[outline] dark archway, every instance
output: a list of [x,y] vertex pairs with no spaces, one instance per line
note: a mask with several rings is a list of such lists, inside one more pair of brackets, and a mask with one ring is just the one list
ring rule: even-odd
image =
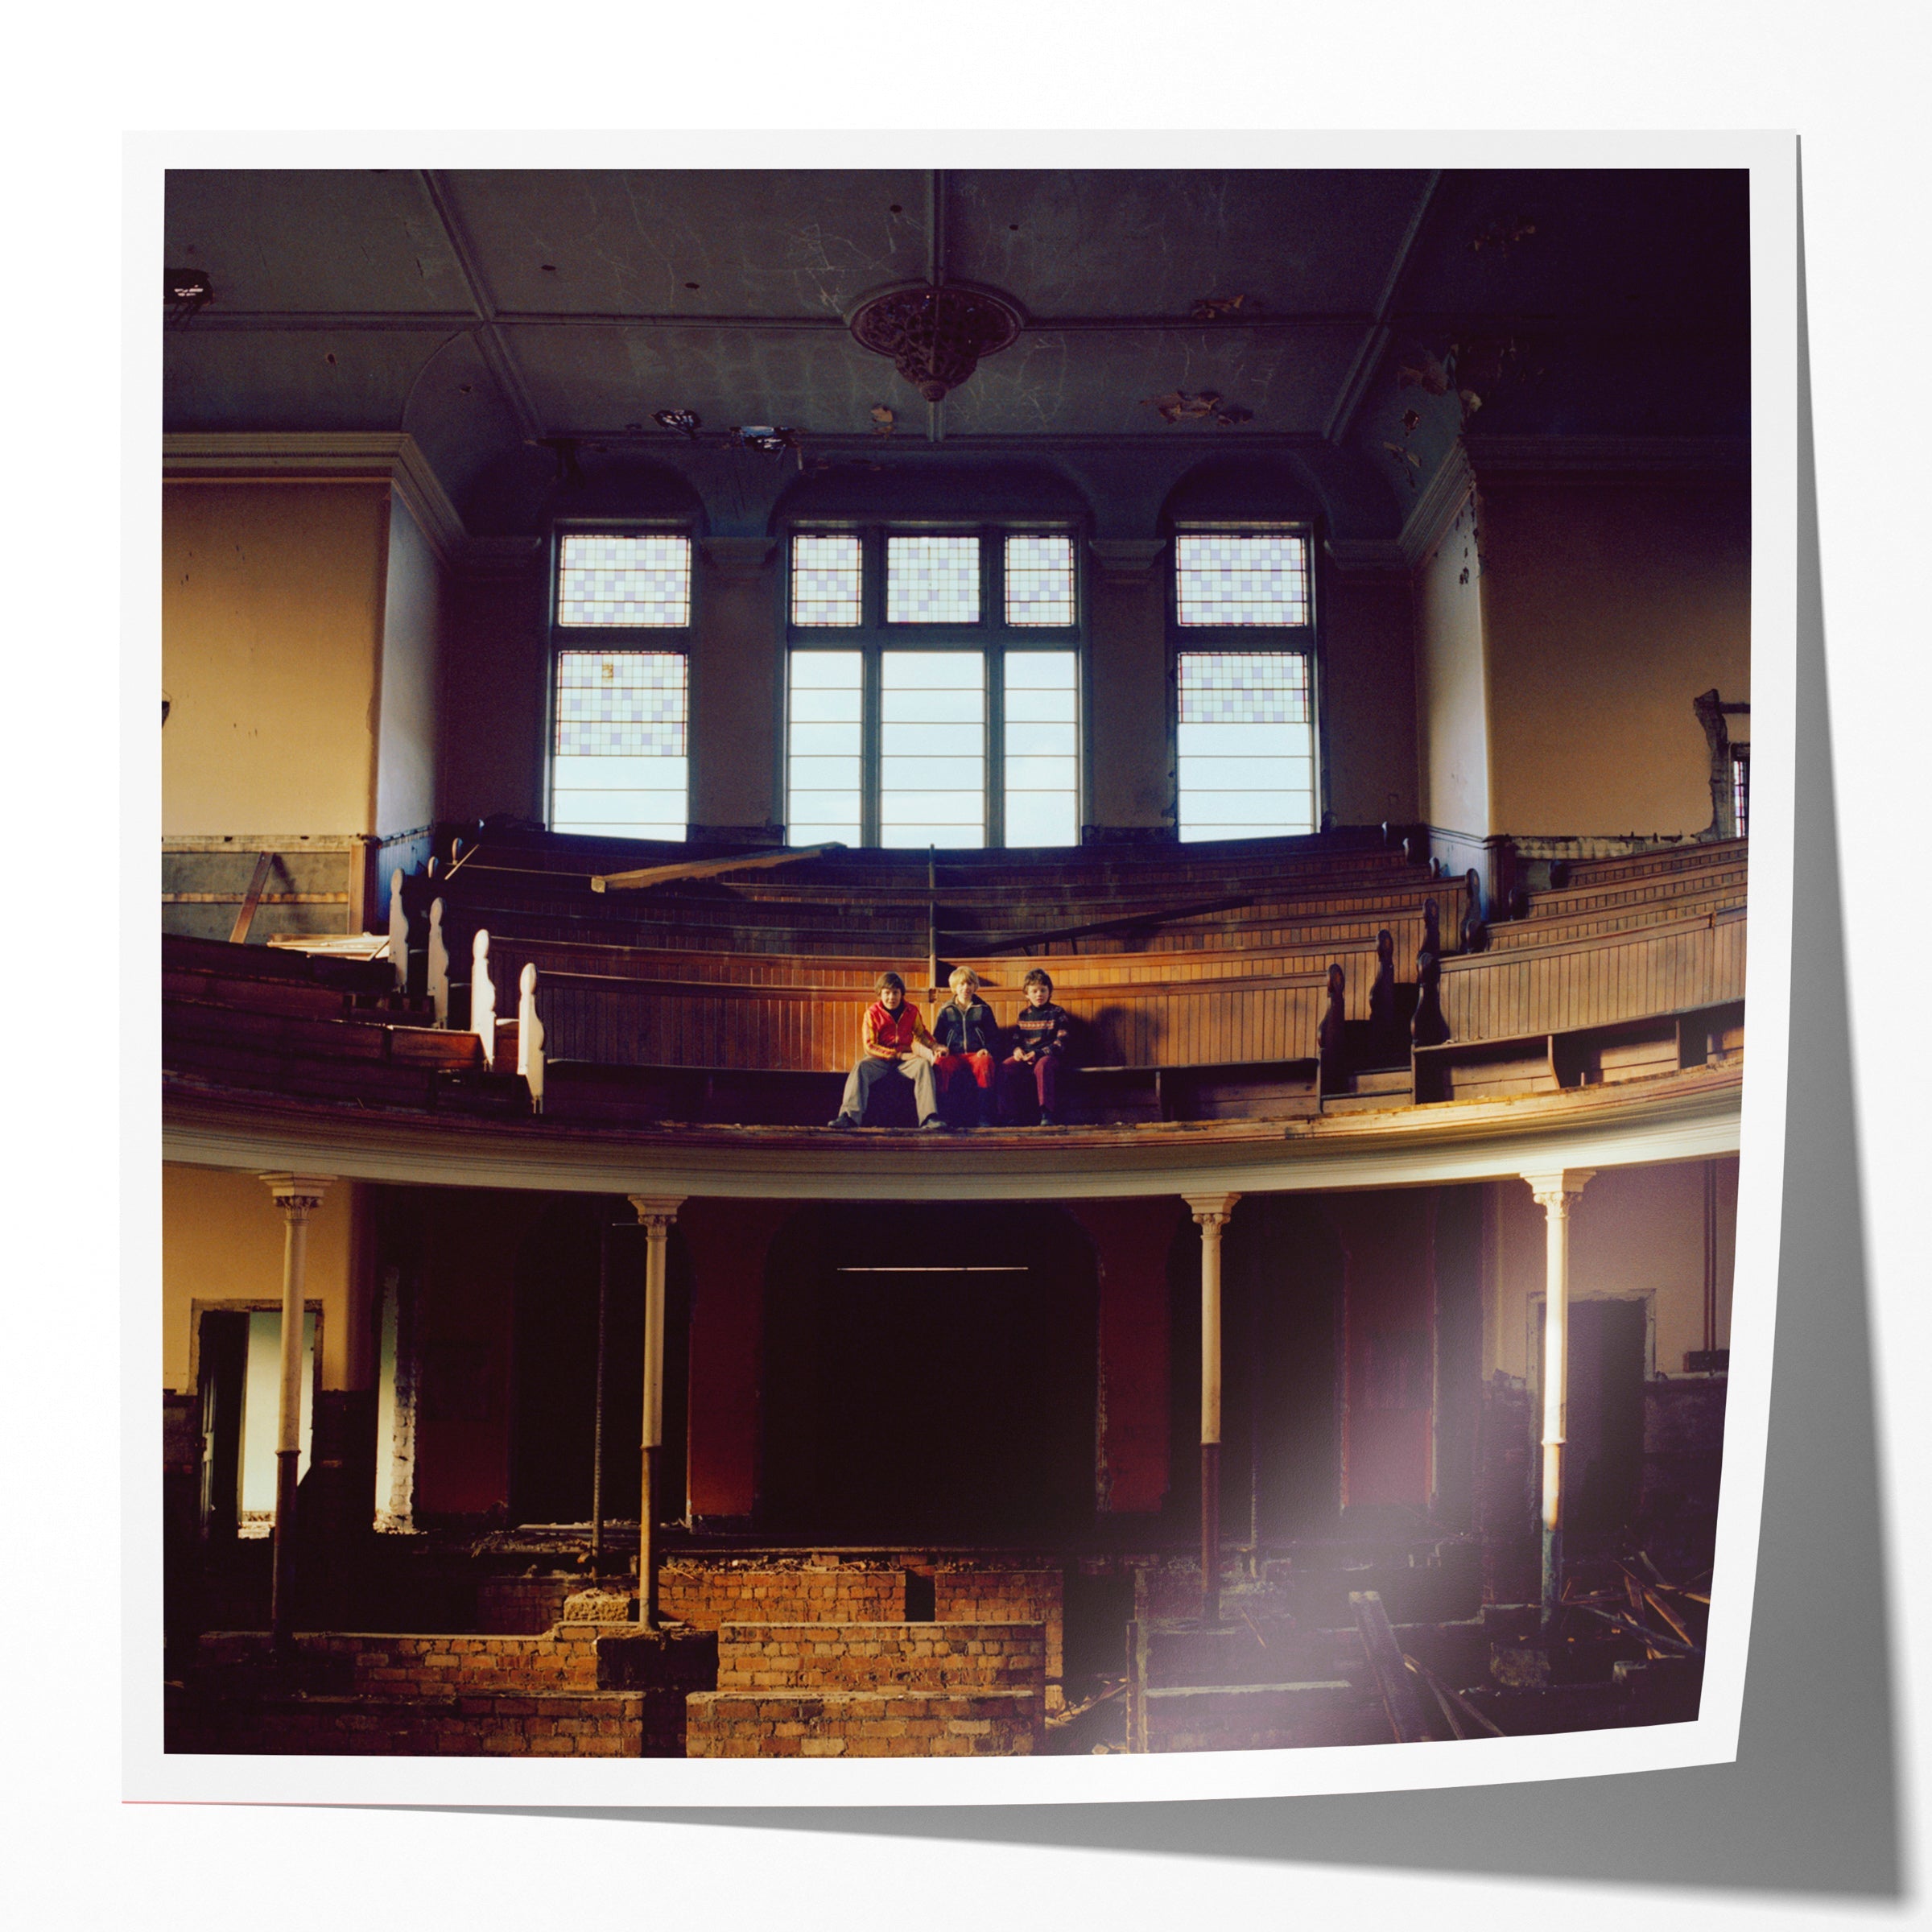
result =
[[[604,1389],[602,1513],[607,1521],[637,1521],[640,1492],[645,1234],[628,1204],[613,1198],[569,1196],[548,1202],[519,1247],[514,1268],[510,1506],[513,1522],[586,1522],[592,1514],[600,1227],[609,1224],[609,1275]],[[689,1264],[674,1228],[667,1261],[663,1510],[681,1513],[684,1496],[690,1286]]]
[[[1286,1193],[1249,1195],[1237,1204],[1224,1238],[1222,1533],[1225,1544],[1271,1543],[1333,1534],[1340,1517],[1342,1249],[1320,1196]],[[1170,1259],[1173,1474],[1166,1514],[1170,1534],[1198,1538],[1199,1521],[1200,1244],[1197,1228],[1183,1226]]]
[[1084,1233],[1058,1208],[1029,1203],[893,1204],[813,1207],[801,1212],[774,1241],[767,1266],[762,1492],[767,1528],[775,1537],[824,1542],[1000,1542],[1086,1532],[1094,1517],[1097,1292],[1095,1261]]

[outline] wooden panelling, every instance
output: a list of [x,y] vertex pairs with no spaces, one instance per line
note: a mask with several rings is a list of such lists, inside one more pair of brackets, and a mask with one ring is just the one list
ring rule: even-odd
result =
[[1492,1039],[1598,1026],[1641,1015],[1670,1013],[1744,997],[1746,916],[1741,909],[1541,948],[1525,947],[1445,960],[1442,983],[1443,1009],[1454,1040]]
[[[808,985],[752,986],[552,974],[540,979],[537,994],[549,1052],[556,1058],[615,1064],[830,1070],[848,1067],[859,1051],[858,1030],[865,1001],[847,989]],[[1311,1058],[1323,989],[1322,976],[1311,974],[1219,981],[1099,985],[1067,990],[1059,997],[1075,1021],[1077,1057],[1096,1065],[1151,1067]],[[1017,988],[989,1001],[1002,1024],[1009,1024],[1020,1004]]]

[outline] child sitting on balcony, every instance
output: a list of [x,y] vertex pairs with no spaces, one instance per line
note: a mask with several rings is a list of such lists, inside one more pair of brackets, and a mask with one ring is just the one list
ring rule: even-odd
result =
[[1037,1094],[1039,1125],[1055,1125],[1058,1067],[1065,1052],[1071,1017],[1051,1001],[1052,980],[1042,968],[1029,970],[1022,984],[1026,1002],[1018,1015],[1013,1032],[1013,1049],[1001,1068],[1001,1098],[1002,1113],[1009,1121],[1017,1121],[1016,1098],[1024,1091],[1022,1083],[1031,1083]]
[[912,1081],[919,1127],[935,1130],[943,1125],[938,1114],[932,1068],[936,1050],[917,1008],[906,1004],[905,985],[900,976],[890,971],[881,973],[877,984],[877,999],[867,1009],[861,1022],[861,1057],[848,1075],[839,1112],[828,1125],[833,1129],[848,1129],[861,1125],[873,1090],[881,1080],[895,1075]]
[[[952,972],[948,982],[954,997],[936,1014],[932,1030],[939,1053],[935,1066],[941,1108],[949,1124],[969,1128],[985,1121],[1000,1034],[990,1009],[979,997],[980,980],[972,969],[960,966]],[[961,1096],[966,1104],[947,1104],[947,1095],[957,1076],[959,1086],[964,1089],[966,1073],[971,1074],[973,1088]]]

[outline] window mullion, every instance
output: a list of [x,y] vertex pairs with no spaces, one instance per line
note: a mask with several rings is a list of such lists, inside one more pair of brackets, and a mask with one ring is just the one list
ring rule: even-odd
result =
[[861,803],[861,843],[866,847],[877,847],[882,844],[881,785],[881,651],[877,638],[865,640],[862,659]]
[[998,648],[989,648],[984,653],[985,701],[985,839],[989,848],[1001,848],[1006,844],[1005,802],[1005,653]]

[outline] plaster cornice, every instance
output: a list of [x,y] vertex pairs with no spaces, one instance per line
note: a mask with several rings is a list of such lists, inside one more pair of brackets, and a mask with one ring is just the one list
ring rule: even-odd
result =
[[407,1118],[324,1104],[307,1104],[168,1083],[163,1091],[163,1158],[175,1162],[234,1170],[297,1169],[382,1183],[620,1194],[642,1192],[759,1199],[1063,1199],[1370,1188],[1469,1182],[1519,1175],[1525,1168],[1602,1167],[1708,1158],[1738,1149],[1741,1069],[1670,1075],[1645,1084],[1298,1121],[1207,1123],[1158,1129],[1089,1130],[1075,1136],[839,1137],[796,1129],[664,1129],[648,1133],[448,1118]]
[[1410,564],[1409,558],[1400,539],[1352,539],[1329,537],[1323,544],[1326,553],[1338,572],[1347,576],[1406,576]]
[[239,432],[171,432],[163,437],[163,473],[167,481],[386,481],[394,489],[442,560],[452,566],[461,560],[469,540],[460,518],[415,439],[407,433],[356,431],[242,431]]
[[1530,479],[1583,484],[1608,481],[1666,485],[1725,475],[1748,477],[1752,448],[1748,436],[1476,436],[1463,440],[1477,481]]
[[1476,483],[1465,444],[1459,438],[1438,466],[1412,507],[1397,541],[1409,568],[1419,567],[1441,543]]

